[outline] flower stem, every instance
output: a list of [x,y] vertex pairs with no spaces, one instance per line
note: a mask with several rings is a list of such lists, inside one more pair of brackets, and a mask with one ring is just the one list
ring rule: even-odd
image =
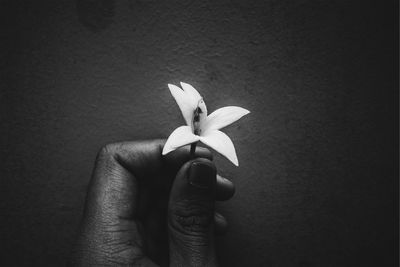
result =
[[195,153],[197,142],[193,143],[192,142],[190,149],[190,159],[194,159],[195,157]]

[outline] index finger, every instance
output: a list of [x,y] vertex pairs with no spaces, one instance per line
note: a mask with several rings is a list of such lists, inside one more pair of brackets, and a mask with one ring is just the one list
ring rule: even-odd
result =
[[[165,171],[171,171],[176,173],[182,165],[190,159],[190,145],[181,147],[171,152],[164,156],[161,153],[166,140],[164,139],[158,139],[156,140],[149,140],[126,142],[117,143],[111,145],[115,153],[119,163],[138,177],[143,176],[156,176]],[[206,158],[212,160],[212,154],[207,148],[197,147],[195,153],[195,157]]]
[[[168,187],[179,168],[190,159],[189,147],[182,147],[163,157],[161,153],[166,140],[158,139],[160,140],[152,140],[125,142],[110,144],[103,147],[98,154],[94,171],[90,183],[87,197],[85,214],[111,218],[115,217],[115,215],[127,218],[133,217],[137,210],[137,201],[139,190],[139,180],[145,184],[150,184],[156,186]],[[210,151],[204,148],[197,147],[195,157],[201,157],[212,159],[212,155]]]

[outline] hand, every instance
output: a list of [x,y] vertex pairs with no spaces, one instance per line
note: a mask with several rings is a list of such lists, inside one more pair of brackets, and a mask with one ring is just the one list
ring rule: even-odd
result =
[[234,185],[228,180],[217,175],[210,151],[204,148],[197,147],[194,159],[190,160],[189,147],[183,147],[162,157],[161,152],[165,141],[160,140],[152,141],[128,142],[106,145],[97,156],[95,168],[89,185],[83,217],[76,245],[75,244],[70,262],[70,266],[156,266],[160,265],[181,266],[217,266],[214,243],[214,234],[224,231],[227,224],[225,218],[214,210],[215,200],[228,200],[234,193]]

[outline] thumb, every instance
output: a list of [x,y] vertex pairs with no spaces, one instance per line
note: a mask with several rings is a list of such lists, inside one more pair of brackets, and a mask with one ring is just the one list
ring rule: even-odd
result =
[[214,163],[207,159],[199,158],[183,164],[177,175],[172,187],[168,207],[168,223],[170,254],[170,266],[217,266],[216,262],[214,240],[214,227],[213,223],[216,181],[216,169]]

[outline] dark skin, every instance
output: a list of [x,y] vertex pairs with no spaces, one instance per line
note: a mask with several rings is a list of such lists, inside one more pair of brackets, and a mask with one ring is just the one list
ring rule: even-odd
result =
[[69,264],[71,266],[218,266],[216,258],[214,242],[215,234],[224,233],[227,223],[223,216],[215,212],[215,201],[229,200],[234,195],[234,184],[218,175],[209,150],[200,147],[196,147],[195,158],[191,159],[188,146],[176,150],[164,156],[161,153],[165,140],[152,140],[150,141],[126,142],[108,145],[99,152],[87,194],[84,213],[77,238]]

